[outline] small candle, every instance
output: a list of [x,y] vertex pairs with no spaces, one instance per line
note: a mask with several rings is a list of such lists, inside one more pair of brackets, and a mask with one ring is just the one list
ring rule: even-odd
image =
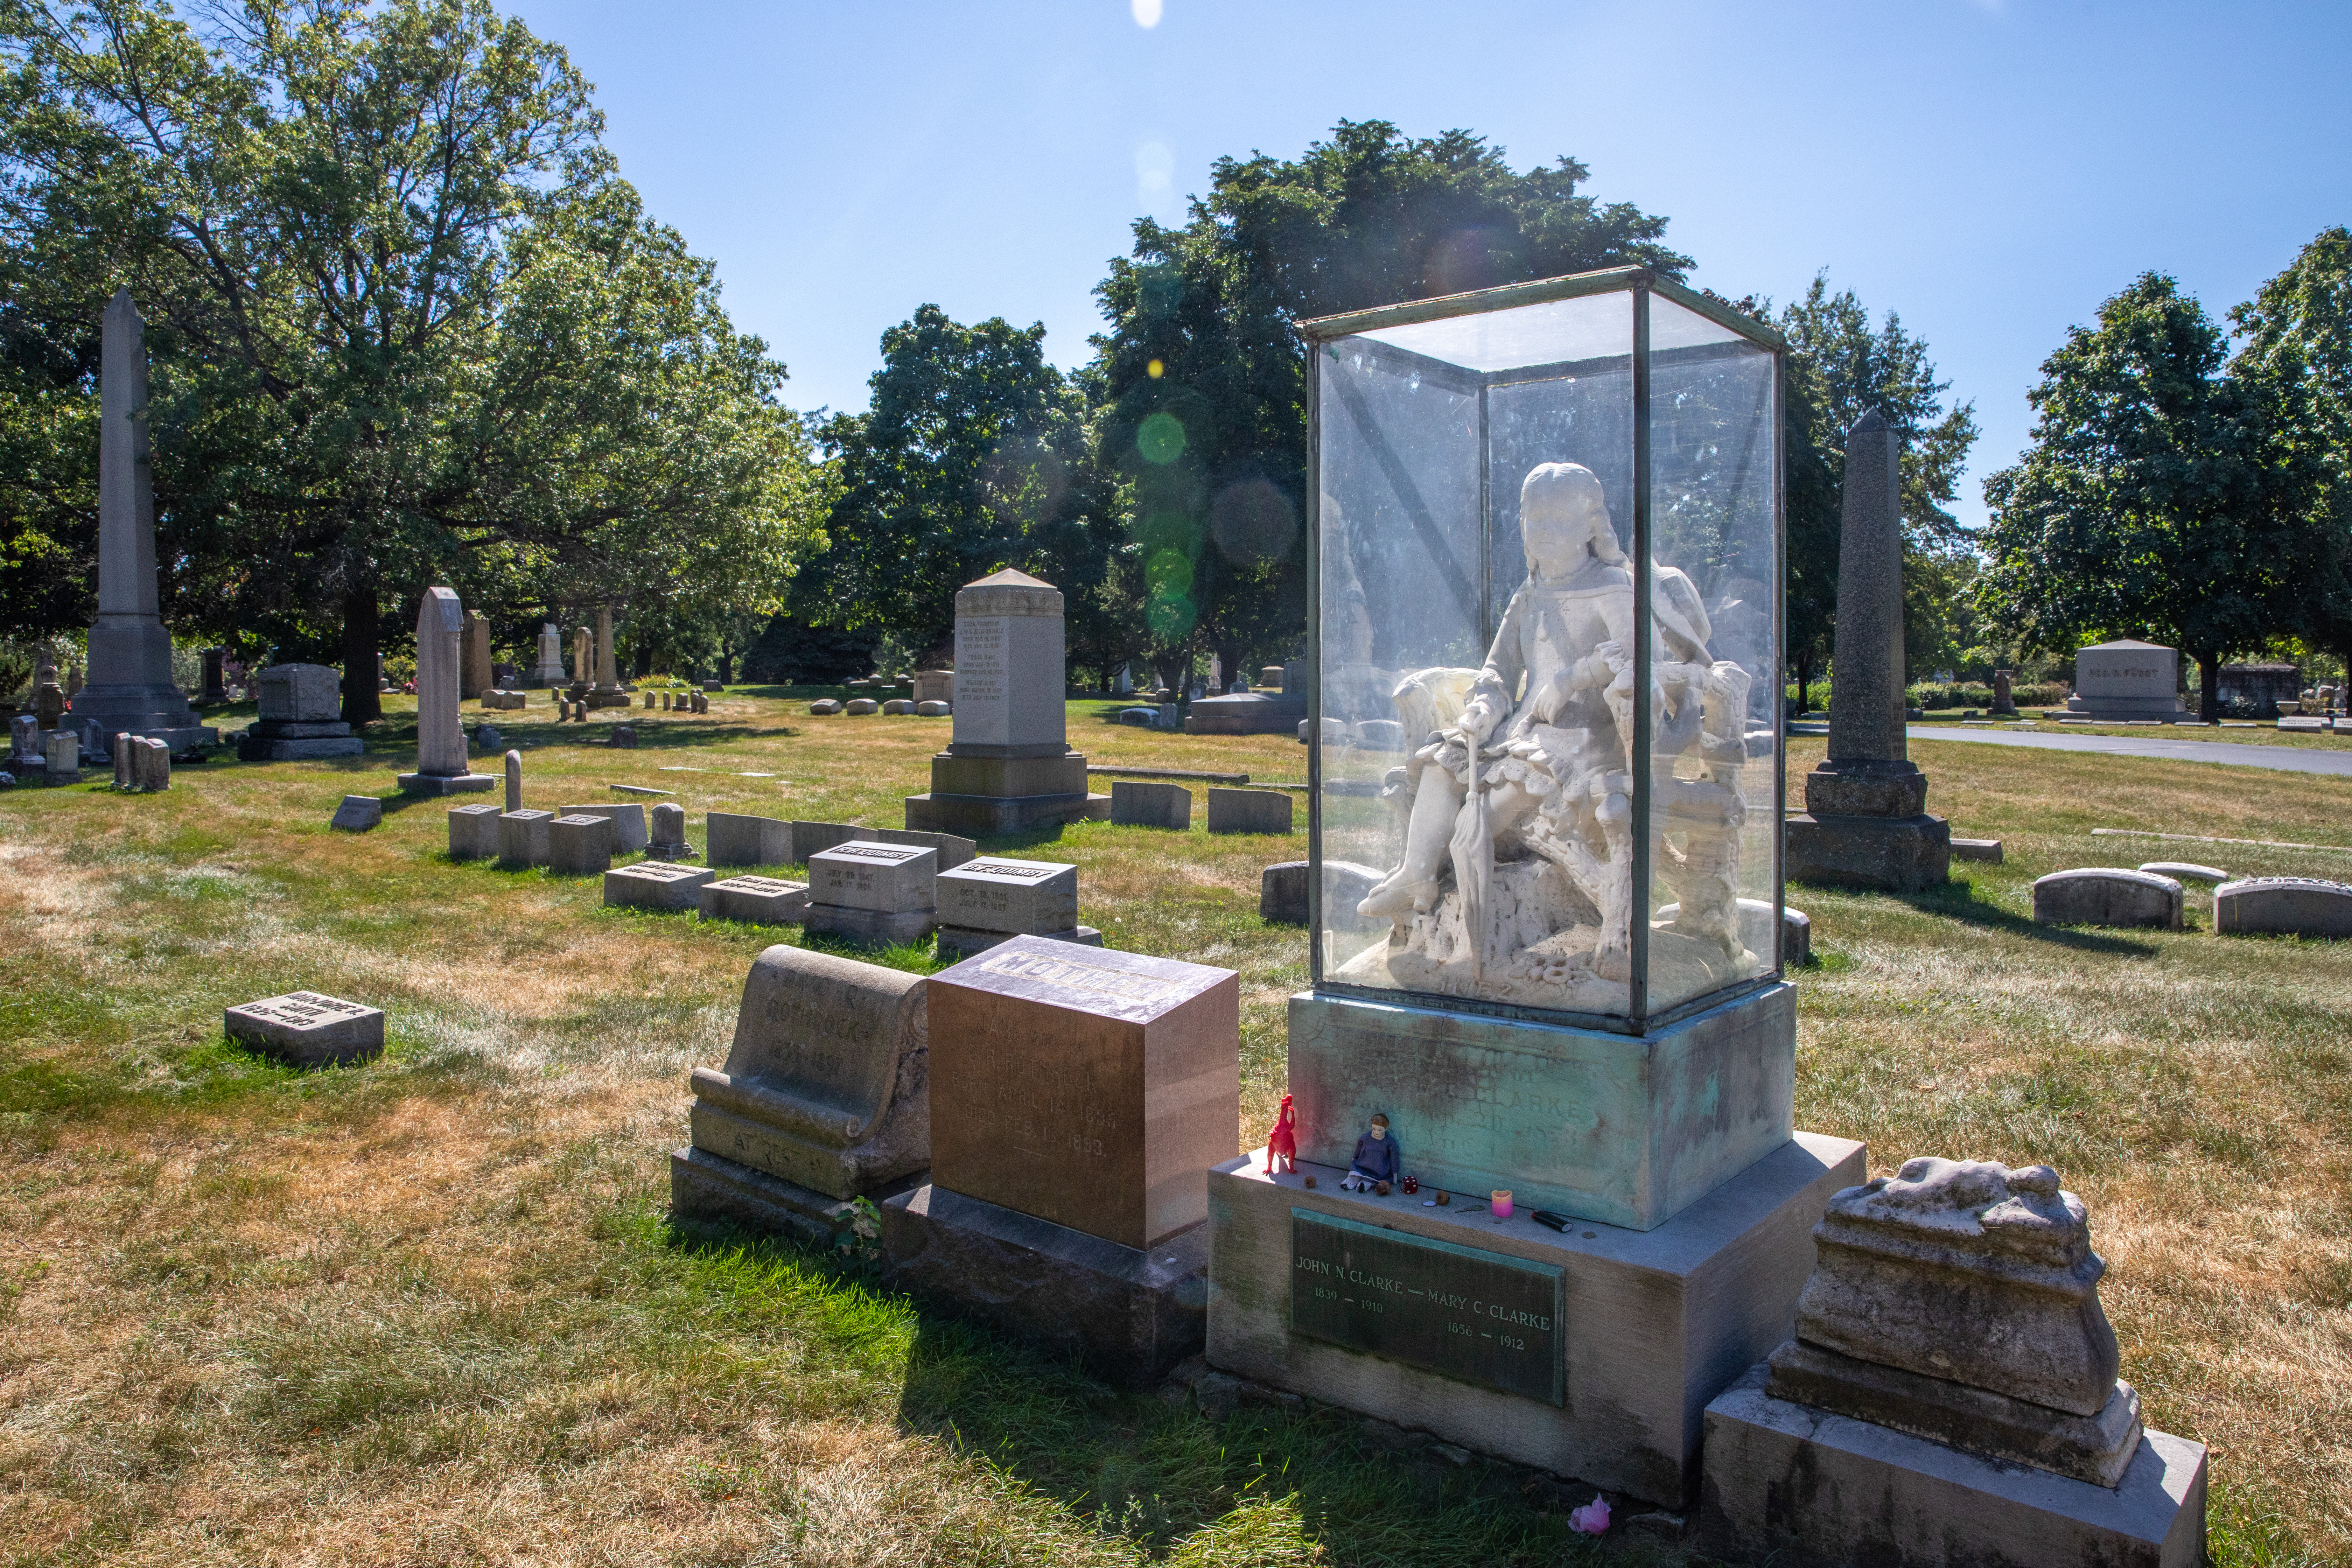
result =
[[1513,1213],[1512,1192],[1507,1189],[1497,1189],[1491,1193],[1491,1211],[1498,1218],[1509,1218]]

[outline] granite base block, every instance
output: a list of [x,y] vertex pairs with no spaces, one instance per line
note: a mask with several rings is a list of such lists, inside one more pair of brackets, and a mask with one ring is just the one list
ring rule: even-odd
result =
[[1902,817],[1803,815],[1789,819],[1783,829],[1784,869],[1788,881],[1898,892],[1919,891],[1948,882],[1951,854],[1949,822],[1929,815]]
[[2137,1392],[2119,1381],[2104,1408],[2095,1415],[2080,1415],[1964,1384],[1865,1361],[1798,1340],[1783,1344],[1769,1360],[1771,1376],[1766,1391],[1773,1397],[1907,1432],[1991,1458],[2038,1468],[2105,1488],[2118,1485],[2143,1434]]
[[896,945],[918,942],[936,929],[936,910],[880,911],[811,902],[807,907],[803,923],[804,931],[833,935],[877,945]]
[[1764,1391],[1768,1370],[1759,1365],[1706,1408],[1704,1471],[1695,1546],[1711,1556],[1739,1564],[1803,1563],[1814,1568],[2195,1568],[2204,1563],[2207,1455],[2202,1444],[2148,1430],[2114,1489],[1966,1453],[1921,1437],[1773,1398]]
[[397,775],[397,785],[404,793],[435,795],[488,792],[502,782],[495,775],[470,773],[457,775],[439,775],[418,773],[404,773]]
[[[1014,933],[942,925],[937,929],[936,952],[941,963],[957,962],[1011,940]],[[1094,947],[1103,946],[1102,935],[1097,928],[1078,926],[1061,931],[1034,933],[1045,939]]]
[[970,837],[998,837],[1071,821],[1108,819],[1111,797],[1093,793],[1011,797],[947,795],[935,792],[905,798],[906,824],[908,830],[952,834]]
[[[822,1245],[832,1245],[850,1225],[855,1199],[836,1198],[689,1145],[673,1151],[670,1158],[673,1219],[737,1226],[751,1231],[788,1236]],[[887,1184],[865,1196],[877,1204],[922,1184],[921,1173]]]
[[889,1268],[905,1288],[1005,1331],[1078,1356],[1094,1374],[1127,1387],[1149,1386],[1204,1344],[1209,1228],[1199,1225],[1143,1251],[928,1184],[880,1203],[881,1239]]
[[1430,1185],[1479,1194],[1507,1186],[1521,1205],[1638,1230],[1652,1229],[1788,1142],[1793,1130],[1796,990],[1780,983],[1643,1037],[1313,993],[1293,996],[1289,1007],[1288,1086],[1297,1104],[1299,1157],[1343,1167],[1371,1115],[1388,1115],[1404,1168]]
[[[1300,1163],[1297,1174],[1267,1175],[1252,1154],[1210,1171],[1210,1362],[1223,1371],[1437,1436],[1441,1440],[1677,1509],[1696,1496],[1702,1420],[1707,1402],[1792,1333],[1796,1301],[1815,1258],[1810,1234],[1833,1192],[1864,1179],[1864,1147],[1853,1141],[1801,1132],[1664,1224],[1646,1233],[1590,1222],[1559,1233],[1534,1223],[1525,1199],[1509,1220],[1495,1219],[1482,1193],[1454,1193],[1447,1207],[1424,1206],[1436,1193],[1425,1183],[1419,1195],[1342,1192],[1339,1169]],[[1564,1402],[1556,1405],[1291,1331],[1294,1209],[1561,1269]]]

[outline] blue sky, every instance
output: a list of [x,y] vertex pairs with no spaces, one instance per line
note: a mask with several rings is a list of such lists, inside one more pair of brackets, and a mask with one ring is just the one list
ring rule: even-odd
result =
[[1919,334],[1983,427],[1958,510],[1981,519],[1980,479],[2015,457],[2031,427],[2025,394],[2064,332],[2144,269],[2171,271],[2217,315],[2248,296],[2319,229],[2352,218],[2352,5],[2124,5],[2113,0],[1878,0],[1878,4],[1356,5],[1137,0],[966,5],[521,0],[532,29],[564,44],[598,89],[612,147],[656,214],[718,263],[730,312],[789,365],[793,405],[863,408],[882,330],[933,301],[960,320],[1044,321],[1056,363],[1080,363],[1100,320],[1090,292],[1139,214],[1176,218],[1220,153],[1295,155],[1340,119],[1389,119],[1414,135],[1466,127],[1506,147],[1516,167],[1571,154],[1592,169],[1589,193],[1670,216],[1669,241],[1698,262],[1692,279],[1727,294],[1797,295],[1819,269]]

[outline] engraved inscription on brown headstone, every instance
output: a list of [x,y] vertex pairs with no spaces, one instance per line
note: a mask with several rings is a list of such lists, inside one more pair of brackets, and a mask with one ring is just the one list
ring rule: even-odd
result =
[[1147,1247],[1206,1218],[1206,1167],[1234,1155],[1238,1119],[1238,982],[1234,971],[1018,936],[929,979],[933,1182],[938,1185],[1133,1247]]

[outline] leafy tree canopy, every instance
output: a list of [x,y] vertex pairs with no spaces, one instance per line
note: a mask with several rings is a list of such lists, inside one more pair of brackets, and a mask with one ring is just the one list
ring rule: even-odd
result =
[[1984,540],[1990,562],[1979,590],[1989,616],[2039,647],[2126,634],[2174,644],[2200,662],[2205,719],[2216,719],[2218,664],[2224,654],[2294,626],[2294,581],[2309,544],[2316,470],[2310,445],[2296,438],[2300,379],[2231,374],[2225,334],[2170,278],[2150,272],[2102,305],[2095,328],[2073,328],[2030,398],[2039,416],[2024,460],[1988,479],[1985,494],[1995,516]]
[[265,0],[201,13],[201,27],[143,0],[12,1],[0,18],[0,290],[15,306],[0,438],[31,458],[37,482],[7,487],[0,619],[26,631],[88,617],[87,599],[18,592],[21,584],[86,550],[95,496],[78,477],[94,441],[72,410],[95,405],[93,323],[113,289],[126,284],[150,322],[159,533],[168,613],[184,627],[314,647],[341,627],[351,717],[371,717],[379,612],[406,607],[428,580],[450,581],[493,613],[606,596],[748,610],[774,602],[813,518],[804,484],[776,472],[806,465],[794,422],[772,400],[783,370],[725,321],[709,268],[643,213],[604,152],[589,88],[561,50],[478,0],[391,0],[381,5]]
[[1678,278],[1690,261],[1662,243],[1666,222],[1627,203],[1601,204],[1578,192],[1589,171],[1570,157],[1521,174],[1509,166],[1504,150],[1465,130],[1412,139],[1387,121],[1344,122],[1296,160],[1221,158],[1181,226],[1139,219],[1131,256],[1114,259],[1097,292],[1110,329],[1097,338],[1101,464],[1118,479],[1129,535],[1113,579],[1127,618],[1161,668],[1172,676],[1203,645],[1220,650],[1229,671],[1289,650],[1304,631],[1305,358],[1290,325],[1301,318],[1634,262]]
[[813,624],[856,627],[882,626],[918,648],[933,646],[952,633],[954,593],[967,582],[1010,566],[1061,586],[1074,620],[1083,623],[1106,568],[1108,505],[1094,465],[1087,397],[1045,357],[1043,323],[1019,330],[1000,318],[965,327],[928,303],[882,336],[882,366],[870,380],[871,404],[864,415],[835,416],[821,433],[838,460],[828,550],[805,576],[795,610]]

